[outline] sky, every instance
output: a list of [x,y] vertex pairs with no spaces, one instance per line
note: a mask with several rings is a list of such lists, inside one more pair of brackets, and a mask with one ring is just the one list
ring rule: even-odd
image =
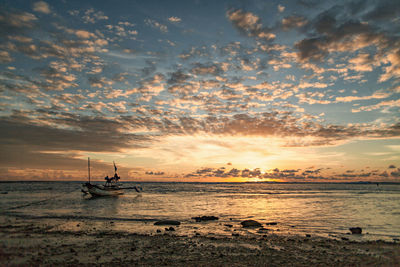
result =
[[70,0],[38,1],[4,0],[0,3],[0,158],[1,180],[85,180],[87,176],[87,157],[91,159],[92,179],[99,180],[113,173],[113,160],[117,165],[122,181],[190,181],[205,182],[276,181],[287,182],[400,181],[400,2],[359,0],[333,1],[300,0],[296,1],[239,1],[221,0],[153,1],[113,0],[80,1]]

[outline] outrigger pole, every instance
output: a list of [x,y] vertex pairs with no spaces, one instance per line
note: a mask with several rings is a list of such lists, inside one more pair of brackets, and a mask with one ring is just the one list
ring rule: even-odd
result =
[[89,184],[90,182],[90,159],[88,156],[88,174]]

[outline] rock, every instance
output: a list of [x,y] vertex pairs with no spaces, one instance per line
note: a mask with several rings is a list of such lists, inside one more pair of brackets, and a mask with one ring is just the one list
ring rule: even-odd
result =
[[263,227],[262,227],[258,229],[257,233],[264,233],[268,232],[268,229],[267,229]]
[[239,236],[239,233],[232,233],[232,236]]
[[161,233],[161,230],[159,229],[156,230],[157,233]]
[[261,223],[258,222],[254,220],[244,220],[246,221],[242,221],[241,224],[244,228],[255,227],[260,227],[262,226]]
[[310,234],[306,234],[306,237],[311,237],[311,235]]
[[215,216],[201,216],[196,217],[192,217],[192,219],[196,220],[196,222],[207,221],[214,220],[218,220],[219,218]]
[[349,238],[343,237],[340,238],[345,241],[349,241]]
[[266,225],[276,225],[279,223],[275,222],[270,222],[266,223]]
[[180,225],[180,222],[179,221],[171,220],[160,220],[162,221],[158,221],[153,224],[155,225]]
[[172,227],[166,228],[165,227],[165,231],[175,231],[175,228],[171,226]]
[[353,227],[348,229],[350,230],[352,234],[361,234],[362,232],[362,228],[358,227]]
[[233,226],[232,224],[224,224],[224,226],[232,228],[230,227],[234,227]]

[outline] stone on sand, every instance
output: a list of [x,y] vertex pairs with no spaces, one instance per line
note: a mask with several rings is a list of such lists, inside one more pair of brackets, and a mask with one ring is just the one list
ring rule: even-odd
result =
[[358,227],[353,227],[348,229],[350,230],[352,234],[361,234],[362,232],[362,228]]
[[259,221],[251,220],[244,220],[246,221],[242,221],[241,224],[244,228],[253,227],[260,227],[262,226],[261,223],[257,222]]
[[192,220],[193,218],[196,222],[207,221],[214,220],[218,220],[219,218],[215,216],[200,216],[196,217],[192,217]]
[[158,221],[153,224],[155,225],[180,225],[180,222],[179,221],[171,220],[160,220],[162,221]]

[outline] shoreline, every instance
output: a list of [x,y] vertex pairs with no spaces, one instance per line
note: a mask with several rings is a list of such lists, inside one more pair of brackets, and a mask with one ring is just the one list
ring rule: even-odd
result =
[[147,234],[127,232],[107,229],[95,232],[90,232],[82,230],[54,230],[54,226],[43,224],[36,220],[25,221],[17,220],[2,216],[2,223],[0,227],[0,259],[1,265],[11,266],[22,265],[46,266],[51,265],[71,266],[104,265],[177,266],[304,266],[316,265],[339,266],[399,266],[400,258],[400,246],[399,242],[373,241],[361,241],[341,240],[315,236],[285,235],[272,233],[225,236],[211,234],[197,233],[193,236],[183,234],[180,232],[159,230],[160,227],[154,226],[154,233]]

